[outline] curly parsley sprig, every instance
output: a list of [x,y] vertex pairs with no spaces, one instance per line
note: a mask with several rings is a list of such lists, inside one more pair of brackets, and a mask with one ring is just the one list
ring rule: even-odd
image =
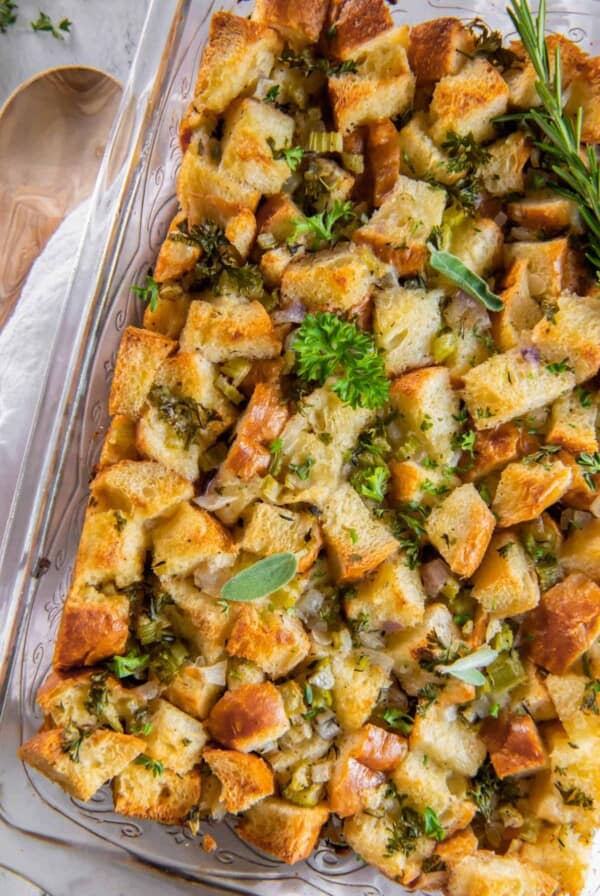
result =
[[352,407],[379,408],[388,400],[390,384],[385,372],[383,360],[376,350],[371,335],[360,331],[355,324],[341,320],[334,314],[325,312],[307,315],[297,332],[292,345],[296,356],[296,370],[299,377],[310,382],[324,384],[329,377],[338,377],[331,387],[344,403]]

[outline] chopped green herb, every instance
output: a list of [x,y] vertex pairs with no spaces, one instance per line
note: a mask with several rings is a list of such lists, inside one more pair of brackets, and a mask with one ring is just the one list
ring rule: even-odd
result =
[[389,838],[387,842],[385,856],[389,857],[396,853],[401,852],[408,856],[415,851],[418,840],[423,836],[424,828],[423,818],[419,812],[408,806],[403,806],[399,817],[394,821],[389,831]]
[[268,137],[268,142],[274,159],[279,160],[283,159],[286,163],[292,172],[296,171],[302,162],[304,155],[304,150],[299,146],[286,146],[277,148],[273,139]]
[[137,649],[131,651],[124,656],[115,656],[105,664],[119,679],[131,676],[136,676],[148,667],[150,658],[149,654],[142,654]]
[[294,230],[288,239],[288,243],[292,244],[297,242],[298,238],[305,235],[310,239],[311,249],[317,249],[325,243],[334,244],[341,238],[343,229],[356,217],[352,203],[348,200],[343,202],[336,198],[330,208],[308,217],[294,221]]
[[430,243],[430,264],[432,268],[440,273],[469,295],[477,300],[488,309],[492,311],[500,311],[505,307],[502,299],[492,292],[485,280],[471,270],[456,256],[446,251],[437,249]]
[[589,809],[593,808],[593,799],[578,787],[569,787],[559,781],[554,784],[560,794],[564,804],[570,806],[576,806],[585,809]]
[[130,291],[137,293],[142,301],[148,304],[149,308],[152,313],[156,312],[158,306],[158,302],[160,297],[159,292],[159,283],[148,273],[146,277],[146,282],[145,286],[132,286]]
[[158,777],[163,774],[164,768],[163,764],[161,761],[153,759],[142,752],[134,761],[134,764],[142,766],[152,772],[153,777]]
[[535,452],[522,458],[522,462],[527,465],[534,463],[544,463],[548,461],[549,456],[555,454],[561,450],[561,445],[550,445],[544,445],[542,448]]
[[248,567],[235,575],[224,584],[221,589],[221,596],[228,601],[238,601],[245,602],[255,600],[270,595],[285,585],[296,575],[298,564],[295,554],[285,552],[272,555],[261,560]]
[[583,477],[590,490],[596,491],[596,486],[593,478],[592,477],[600,472],[600,452],[597,451],[592,454],[587,452],[581,453],[577,459],[577,463],[582,469]]
[[351,476],[350,482],[353,487],[362,497],[381,503],[385,498],[387,492],[390,476],[387,466],[375,465],[368,468],[364,468],[359,470]]
[[50,17],[44,12],[40,11],[38,18],[35,22],[30,23],[31,27],[34,31],[47,32],[51,33],[54,38],[62,40],[64,39],[62,32],[69,32],[73,23],[66,18],[64,18],[55,26]]
[[390,727],[401,732],[405,736],[410,735],[414,724],[414,719],[410,715],[399,708],[390,706],[385,708],[380,714],[380,718]]
[[474,449],[476,437],[476,433],[474,429],[469,429],[464,432],[455,434],[452,439],[452,447],[456,450],[460,450],[469,454],[473,458],[475,451]]
[[14,0],[0,0],[0,32],[5,33],[8,26],[15,24],[17,17],[15,11],[17,8],[17,4],[12,1]]
[[432,808],[426,807],[423,813],[424,825],[424,834],[427,836],[432,837],[438,841],[442,841],[446,838],[446,833],[440,822],[438,815]]
[[269,471],[273,476],[277,476],[281,470],[282,460],[281,453],[282,455],[283,444],[281,438],[277,438],[269,445],[269,452],[271,453],[272,457],[269,467]]
[[215,411],[205,408],[189,396],[178,396],[166,386],[155,384],[151,389],[148,395],[149,402],[156,408],[159,419],[170,425],[173,430],[182,440],[186,450],[197,441],[210,422],[216,419],[218,415]]
[[577,386],[575,390],[575,394],[579,400],[580,404],[583,408],[588,408],[592,406],[593,398],[591,392],[585,390],[583,386]]
[[266,103],[275,103],[277,99],[280,92],[280,85],[276,84],[271,87],[268,91],[263,100]]
[[596,715],[600,715],[600,709],[597,698],[598,693],[600,693],[600,680],[596,679],[587,682],[585,686],[584,693],[580,705],[580,709],[586,713],[592,713]]
[[515,543],[511,541],[503,545],[497,549],[497,552],[501,557],[506,558],[508,555],[511,549]]
[[310,50],[306,49],[300,52],[295,52],[289,49],[285,49],[280,57],[280,61],[292,68],[301,68],[307,76],[317,71],[322,73],[327,77],[350,73],[354,74],[358,72],[358,62],[350,59],[340,62],[335,63],[324,57],[316,57]]
[[70,759],[75,763],[80,763],[80,752],[83,741],[93,733],[94,728],[87,726],[78,726],[72,723],[65,728],[61,734],[61,748],[62,752],[67,753]]
[[299,464],[289,464],[289,468],[290,472],[298,476],[301,481],[306,481],[310,478],[311,470],[315,463],[315,459],[308,455],[303,462]]
[[127,523],[127,518],[118,510],[114,511],[115,520],[115,524],[118,532],[121,533],[125,527]]
[[490,160],[490,153],[486,148],[476,141],[472,133],[464,135],[449,131],[441,146],[447,153],[450,159],[447,165],[448,170],[453,173],[470,172]]
[[564,358],[561,362],[553,362],[546,365],[546,370],[551,373],[556,375],[570,371],[572,371],[572,367],[570,366],[568,358]]

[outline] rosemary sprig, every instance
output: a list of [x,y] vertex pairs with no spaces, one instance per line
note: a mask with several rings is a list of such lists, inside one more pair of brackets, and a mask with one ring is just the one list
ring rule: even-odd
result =
[[580,155],[583,114],[581,107],[574,119],[566,114],[563,107],[563,91],[560,47],[556,46],[554,79],[551,77],[549,56],[545,38],[546,26],[546,0],[541,0],[535,21],[527,0],[511,0],[507,11],[520,37],[537,75],[536,90],[543,106],[538,109],[531,109],[518,116],[541,132],[541,138],[535,143],[547,156],[552,171],[558,182],[550,185],[556,192],[576,203],[587,231],[587,259],[600,279],[600,167],[594,146],[589,146],[584,160]]

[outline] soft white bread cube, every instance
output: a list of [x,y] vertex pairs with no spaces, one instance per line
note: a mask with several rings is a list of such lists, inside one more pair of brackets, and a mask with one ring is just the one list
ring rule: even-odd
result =
[[214,663],[223,658],[225,653],[225,644],[235,617],[235,611],[225,612],[214,597],[204,593],[195,587],[190,580],[182,579],[165,579],[160,582],[175,602],[166,606],[165,611],[176,633],[191,643],[207,663]]
[[490,63],[483,59],[478,58],[466,63],[458,73],[445,76],[437,84],[434,90],[429,112],[432,123],[431,133],[434,140],[439,144],[443,143],[450,131],[464,136],[470,134],[479,142],[492,139],[495,135],[492,119],[505,113],[508,105],[509,91],[504,79]]
[[260,78],[268,75],[273,65],[275,58],[282,48],[282,40],[275,31],[257,22],[223,11],[214,14],[211,19],[208,45],[203,52],[194,90],[194,97],[181,124],[180,135],[182,144],[185,149],[195,128],[202,125],[206,116],[222,113],[237,96],[252,86]]
[[502,472],[492,505],[492,509],[501,527],[508,527],[537,517],[550,506],[560,500],[570,487],[572,478],[571,470],[558,459],[547,459],[539,463],[514,462],[508,465]]
[[135,460],[139,459],[135,443],[135,433],[136,425],[135,420],[124,415],[116,414],[111,420],[103,442],[97,469],[100,470],[124,460]]
[[332,107],[336,129],[347,134],[358,126],[388,117],[392,118],[405,112],[412,104],[415,87],[415,79],[410,69],[406,51],[408,39],[408,26],[383,31],[356,50],[357,73],[344,73],[330,77],[328,81],[329,96]]
[[344,821],[343,829],[345,840],[354,852],[371,865],[393,880],[401,880],[407,864],[407,857],[402,850],[389,851],[388,846],[391,836],[392,826],[391,819],[384,816],[380,818],[366,812],[360,812]]
[[526,713],[521,715],[504,711],[498,718],[490,717],[486,718],[480,730],[480,735],[488,751],[495,773],[501,780],[510,776],[528,777],[548,767],[548,758],[536,723]]
[[60,786],[73,797],[85,801],[89,800],[106,781],[118,774],[144,750],[144,742],[141,738],[104,729],[98,729],[82,737],[75,761],[69,753],[69,743],[82,735],[77,728],[42,730],[18,749],[19,758]]
[[268,556],[273,553],[288,552],[295,553],[298,559],[298,572],[304,572],[310,568],[316,560],[322,544],[322,539],[319,525],[314,516],[307,512],[298,512],[288,508],[283,509],[263,502],[257,502],[245,513],[243,534],[241,549],[260,556]]
[[56,669],[66,669],[78,666],[90,666],[107,658],[125,653],[129,632],[130,601],[126,594],[113,593],[105,594],[91,586],[79,586],[70,590],[65,601],[55,645],[53,664]]
[[463,775],[473,777],[486,757],[486,748],[475,729],[467,726],[457,716],[456,707],[433,703],[416,716],[412,731],[409,737],[409,748],[427,755],[441,766]]
[[572,673],[563,675],[548,675],[545,680],[546,687],[556,710],[556,714],[565,730],[573,742],[577,742],[581,739],[598,738],[600,734],[600,719],[598,697],[596,689],[596,680],[581,674]]
[[525,134],[520,131],[516,131],[507,137],[496,141],[487,147],[489,157],[479,170],[485,190],[492,195],[499,196],[511,193],[522,193],[525,187],[524,169],[531,153],[531,146]]
[[184,576],[190,575],[201,564],[206,564],[224,554],[233,557],[237,554],[237,548],[229,532],[209,513],[185,501],[170,518],[159,522],[152,531],[153,555],[153,566],[161,577]]
[[151,461],[135,461],[125,460],[103,470],[94,480],[91,487],[92,496],[97,503],[97,509],[111,508],[119,510],[127,516],[143,520],[151,520],[167,515],[175,509],[178,504],[193,497],[194,491],[189,481],[158,463]]
[[498,618],[504,618],[520,614],[537,606],[540,596],[538,580],[534,567],[522,546],[516,533],[511,531],[503,531],[495,534],[481,563],[473,578],[472,595],[486,611]]
[[389,673],[381,666],[371,662],[363,669],[364,663],[360,663],[361,652],[358,648],[344,655],[338,653],[333,657],[332,666],[334,684],[332,688],[333,706],[338,722],[344,730],[355,730],[364,725],[373,711],[382,688],[389,684]]
[[212,709],[206,724],[212,738],[225,747],[247,753],[258,750],[285,734],[290,725],[280,693],[270,681],[256,684],[245,684],[232,691],[227,691]]
[[570,531],[561,548],[560,555],[560,564],[569,572],[581,572],[600,583],[600,519],[591,519],[580,528],[575,528]]
[[310,254],[286,266],[282,276],[281,287],[281,298],[284,306],[298,301],[310,312],[331,311],[341,313],[351,312],[368,299],[378,262],[365,247],[358,247],[351,243],[344,243],[333,249]]
[[588,57],[580,61],[577,67],[577,71],[570,85],[570,93],[566,105],[566,109],[569,114],[576,115],[580,107],[583,111],[582,143],[595,144],[600,141],[600,118],[598,114],[598,98],[600,94],[600,66],[598,57]]
[[600,367],[600,298],[593,296],[577,296],[567,292],[558,297],[558,308],[551,319],[543,318],[537,325],[532,334],[532,340],[537,347],[550,362],[561,362],[567,359],[575,374],[576,382],[580,383],[594,376]]
[[143,578],[143,574],[147,543],[147,536],[141,521],[126,516],[118,510],[99,511],[93,507],[88,507],[85,518],[78,549],[72,581],[73,586],[91,585],[99,587],[112,582],[118,589],[122,589]]
[[597,403],[589,393],[585,397],[585,392],[581,393],[577,390],[556,400],[552,406],[548,431],[545,437],[548,443],[562,445],[566,450],[576,454],[584,452],[593,453],[598,450],[598,441],[596,431],[596,425],[598,413]]
[[136,419],[140,414],[156,373],[160,365],[177,347],[176,342],[161,335],[134,327],[127,327],[123,332],[114,371],[109,402],[109,411],[110,415],[123,414]]
[[457,74],[465,65],[474,48],[474,36],[459,19],[450,17],[442,17],[414,25],[410,32],[409,59],[411,68],[415,75],[419,87],[433,84],[445,76]]
[[526,619],[525,626],[530,655],[536,663],[556,675],[564,674],[592,645],[600,633],[600,587],[581,573],[575,572],[554,586],[543,595],[539,604]]
[[446,561],[454,573],[466,577],[471,576],[479,566],[486,552],[495,527],[495,518],[473,484],[469,483],[456,488],[434,508],[425,523],[425,527],[428,538]]
[[528,277],[530,294],[535,298],[544,299],[559,297],[566,279],[569,253],[568,241],[564,238],[558,238],[547,241],[521,241],[504,244],[504,260],[506,268],[518,260],[526,260],[528,264]]
[[300,48],[309,43],[317,42],[326,18],[328,6],[327,0],[308,0],[300,5],[291,0],[258,0],[254,7],[252,14],[252,20],[274,28],[291,46]]
[[575,831],[570,825],[543,825],[534,843],[523,842],[518,856],[527,862],[538,867],[558,881],[565,893],[572,894],[581,893],[584,889],[586,874],[591,854],[588,841],[585,835]]
[[202,253],[200,246],[175,239],[171,239],[171,234],[181,233],[180,226],[187,223],[186,214],[180,211],[175,216],[171,222],[166,236],[160,248],[153,271],[154,279],[160,284],[170,280],[177,280],[194,268]]
[[510,221],[519,226],[533,231],[541,230],[547,233],[556,233],[568,229],[574,233],[581,233],[581,224],[576,206],[574,202],[553,192],[548,188],[528,193],[525,197],[514,200],[507,204],[507,214]]
[[194,770],[182,775],[165,768],[158,774],[142,765],[132,763],[114,778],[112,785],[115,812],[122,815],[157,821],[163,824],[183,824],[191,811],[200,802],[202,778],[199,771]]
[[459,291],[446,301],[443,314],[445,328],[442,332],[447,334],[450,329],[451,351],[444,362],[449,369],[452,382],[461,385],[464,374],[488,358],[493,350],[493,342],[491,338],[491,320],[488,311],[479,303]]
[[449,896],[501,896],[552,896],[556,894],[558,885],[556,880],[538,868],[523,861],[517,857],[498,855],[492,852],[481,849],[451,865],[447,889]]
[[394,264],[400,276],[406,277],[423,272],[428,258],[427,242],[433,228],[441,225],[447,195],[444,190],[424,182],[400,175],[394,187],[368,221],[354,233],[355,242],[368,245],[380,259]]
[[390,405],[398,413],[397,423],[406,434],[415,437],[430,457],[441,463],[446,463],[451,460],[454,450],[452,446],[453,436],[458,432],[459,400],[451,385],[449,373],[447,367],[428,367],[402,375],[393,381],[390,392]]
[[294,119],[272,106],[250,98],[236,101],[226,114],[222,145],[220,168],[236,180],[249,185],[264,194],[271,195],[279,192],[283,184],[290,177],[290,170],[285,159],[275,159],[269,140],[278,149],[291,145],[294,132]]
[[390,631],[396,629],[409,628],[421,622],[423,618],[426,596],[418,570],[408,567],[404,554],[398,553],[385,560],[373,573],[358,584],[351,595],[345,598],[344,605],[347,617],[351,620],[368,618],[368,628]]
[[419,752],[411,750],[400,765],[392,773],[391,778],[399,793],[407,795],[411,803],[418,811],[423,812],[428,808],[433,809],[436,813],[447,834],[465,827],[471,822],[476,810],[475,805],[466,798],[467,781],[448,768],[444,768],[430,758]]
[[[412,460],[405,461],[393,461],[389,462],[390,480],[390,498],[398,505],[414,502],[421,504],[426,507],[434,506],[439,500],[440,496],[460,484],[458,477],[450,474],[447,468],[438,466],[431,468]],[[434,493],[439,490],[438,494]]]
[[191,664],[184,667],[172,680],[164,693],[165,698],[172,704],[192,717],[201,721],[205,720],[209,714],[212,707],[223,692],[224,686],[215,682],[215,667],[204,667]]
[[163,699],[157,699],[150,720],[152,728],[146,738],[145,753],[152,758],[161,762],[163,766],[181,774],[189,771],[200,762],[203,749],[208,738],[202,723]]
[[393,27],[393,20],[388,6],[384,0],[330,0],[327,23],[329,27],[327,32],[328,48],[329,53],[335,57],[342,60],[354,58],[357,51],[365,43]]
[[503,290],[499,293],[505,307],[500,311],[495,313],[492,326],[492,334],[495,342],[500,351],[504,352],[519,345],[521,341],[527,337],[524,332],[532,329],[542,317],[542,311],[537,302],[531,297],[529,289],[528,262],[523,259],[518,259],[512,264],[507,273]]
[[445,604],[435,603],[426,606],[423,620],[415,626],[388,636],[386,650],[392,656],[394,663],[393,669],[407,693],[412,696],[417,696],[419,690],[428,683],[440,682],[437,676],[421,667],[421,661],[430,659],[432,640],[447,647],[458,639],[459,631],[453,622],[452,615]]
[[428,366],[433,363],[432,343],[441,326],[440,303],[444,295],[441,290],[429,291],[421,289],[396,288],[377,291],[374,298],[373,323],[376,344],[383,354],[386,371],[390,376],[396,376],[412,368]]
[[518,458],[521,451],[521,432],[517,425],[506,423],[490,429],[477,432],[475,438],[473,464],[464,475],[464,480],[476,482],[493,472],[503,468],[506,464]]
[[123,687],[120,682],[105,670],[100,672],[90,670],[82,672],[63,673],[52,671],[37,692],[37,700],[50,727],[63,728],[73,725],[79,727],[94,726],[100,723],[108,725],[115,731],[123,730],[124,725],[129,731],[136,720],[136,712],[145,706],[145,701],[135,690]]
[[271,319],[261,302],[240,300],[230,296],[222,296],[210,301],[193,301],[190,306],[186,322],[180,337],[180,348],[182,352],[198,351],[211,362],[219,363],[237,357],[259,359],[276,357],[281,352],[281,343],[275,332]]
[[449,250],[453,254],[457,256],[469,269],[481,276],[486,276],[502,262],[503,235],[501,229],[493,220],[479,216],[471,218],[467,216],[460,224],[452,229]]
[[460,177],[460,172],[451,171],[448,165],[449,159],[445,152],[440,149],[430,136],[428,117],[424,111],[416,111],[408,122],[400,131],[398,135],[398,142],[400,153],[400,170],[402,174],[418,178],[428,177],[442,184],[454,184]]
[[264,610],[260,611],[250,604],[242,604],[232,628],[227,644],[227,651],[230,656],[240,657],[249,660],[257,665],[273,679],[281,678],[291,672],[308,654],[311,643],[300,620],[284,612]]
[[190,147],[185,153],[177,177],[177,198],[186,218],[198,216],[198,202],[202,203],[205,195],[240,205],[254,212],[258,205],[261,195],[260,191],[250,184],[244,184],[212,160],[208,154],[201,155]]
[[501,354],[494,355],[464,375],[464,399],[476,429],[483,430],[527,414],[536,409],[552,402],[573,388],[575,381],[573,373],[568,370],[554,374],[532,354],[515,348]]
[[329,817],[328,807],[324,803],[308,808],[295,805],[277,797],[268,797],[253,805],[243,816],[235,832],[247,843],[288,864],[293,864],[309,856],[316,844],[322,827]]
[[203,759],[221,784],[220,798],[225,805],[226,811],[234,814],[245,811],[260,800],[272,795],[274,791],[274,781],[273,772],[264,760],[257,756],[230,750],[213,749],[204,750]]
[[376,567],[397,550],[398,543],[387,527],[373,517],[365,504],[355,490],[348,484],[341,484],[323,504],[323,514],[321,520],[323,534],[333,576],[340,583],[350,582],[361,578]]

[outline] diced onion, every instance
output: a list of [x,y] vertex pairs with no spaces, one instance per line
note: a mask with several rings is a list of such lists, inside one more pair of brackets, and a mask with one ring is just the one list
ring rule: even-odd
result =
[[210,511],[214,511],[219,510],[232,504],[237,500],[237,496],[226,496],[208,492],[204,495],[198,496],[192,499],[195,504],[203,509]]
[[303,304],[298,301],[296,301],[287,306],[276,311],[272,315],[272,319],[275,324],[291,323],[296,324],[301,324],[307,314],[307,310]]
[[[561,530],[565,531],[571,527],[578,529],[582,528],[585,525],[592,519],[592,514],[586,511],[576,510],[568,507],[561,515],[560,520],[560,526]],[[594,503],[598,502],[598,497],[594,502]],[[599,514],[594,513],[592,508],[595,517]]]
[[325,740],[332,740],[342,731],[336,720],[335,715],[332,710],[324,710],[317,715],[315,721],[315,727],[319,736]]
[[326,783],[330,779],[332,771],[332,766],[333,764],[331,760],[325,760],[314,764],[311,768],[311,776],[313,783],[317,783],[319,784]]
[[309,151],[318,153],[339,152],[343,152],[343,138],[341,132],[336,132],[318,131],[312,130],[309,135]]
[[263,478],[260,488],[261,496],[269,501],[276,503],[279,499],[281,492],[281,486],[273,476],[268,475]]
[[365,167],[364,162],[364,156],[359,153],[350,153],[342,152],[341,157],[342,163],[345,168],[352,173],[359,174],[363,173]]
[[358,634],[358,639],[360,643],[371,651],[376,652],[384,647],[384,641],[383,636],[378,632],[370,631],[363,631]]
[[368,648],[365,648],[362,653],[369,658],[370,663],[383,669],[387,672],[391,672],[394,664],[394,660],[392,656],[380,649],[376,650]]
[[450,569],[442,559],[438,558],[422,565],[420,572],[424,588],[429,598],[434,598],[438,596],[446,582],[451,575]]
[[211,666],[203,666],[201,667],[203,675],[207,682],[215,685],[224,687],[226,684],[227,660],[223,660]]

